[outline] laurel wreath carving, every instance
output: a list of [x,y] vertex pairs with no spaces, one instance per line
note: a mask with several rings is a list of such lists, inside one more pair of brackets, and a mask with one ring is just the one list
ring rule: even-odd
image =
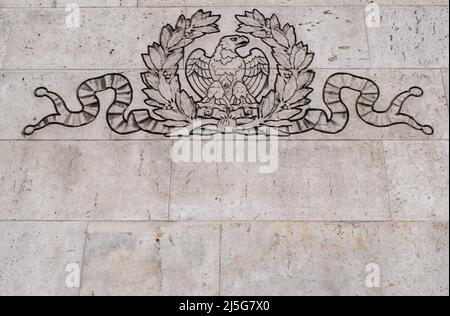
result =
[[152,119],[162,122],[169,127],[184,127],[190,124],[196,115],[195,102],[184,90],[181,90],[178,73],[179,65],[183,59],[184,53],[184,49],[198,39],[208,34],[220,32],[216,23],[221,17],[211,13],[200,10],[189,19],[182,15],[179,18],[175,27],[168,24],[162,29],[159,43],[155,43],[148,47],[148,53],[142,55],[144,61],[149,71],[141,74],[142,79],[147,88],[142,91],[149,97],[145,101],[150,108],[150,115]]
[[252,12],[245,12],[245,15],[239,15],[235,17],[240,22],[238,32],[249,34],[256,38],[258,38],[272,49],[272,55],[278,64],[278,72],[275,86],[275,90],[271,90],[262,100],[259,113],[259,120],[242,128],[248,128],[257,125],[264,125],[268,127],[276,128],[280,131],[289,133],[286,129],[291,126],[293,121],[297,121],[303,119],[306,114],[308,106],[311,101],[308,97],[313,90],[310,86],[315,77],[314,71],[308,69],[314,58],[314,54],[309,51],[308,46],[303,44],[303,42],[297,42],[297,36],[294,26],[286,24],[282,27],[278,17],[274,14],[268,19],[256,9]]

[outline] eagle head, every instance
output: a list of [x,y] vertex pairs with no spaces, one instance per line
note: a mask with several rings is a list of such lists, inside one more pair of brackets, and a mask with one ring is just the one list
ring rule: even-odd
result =
[[235,53],[237,49],[247,46],[250,42],[248,37],[244,36],[234,35],[230,35],[232,36],[226,36],[222,38],[219,45],[222,49],[227,50],[229,50]]

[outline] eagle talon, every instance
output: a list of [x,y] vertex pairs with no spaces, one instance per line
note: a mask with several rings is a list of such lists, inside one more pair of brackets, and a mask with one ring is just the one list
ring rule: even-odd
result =
[[232,103],[234,105],[248,104],[252,104],[256,103],[256,101],[254,97],[249,93],[247,88],[244,83],[240,82],[238,82],[234,85],[233,92],[233,99],[237,101]]
[[210,102],[203,102],[199,103],[199,107],[202,108],[206,108],[206,110],[212,110],[216,109],[220,111],[225,111],[227,110],[227,106],[219,103],[216,101],[212,101]]

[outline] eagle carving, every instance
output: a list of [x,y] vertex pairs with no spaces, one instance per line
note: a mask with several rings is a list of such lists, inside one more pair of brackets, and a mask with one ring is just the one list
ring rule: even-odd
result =
[[269,61],[263,52],[257,48],[251,49],[249,56],[243,56],[237,51],[250,43],[249,38],[245,36],[234,35],[222,37],[213,54],[210,58],[203,49],[197,49],[188,57],[186,71],[188,81],[194,91],[202,99],[198,104],[200,117],[212,117],[221,119],[255,118],[258,113],[259,98],[268,86],[269,78]]

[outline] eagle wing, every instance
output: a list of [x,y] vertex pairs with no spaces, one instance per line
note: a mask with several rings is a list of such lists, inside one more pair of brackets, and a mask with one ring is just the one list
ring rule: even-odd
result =
[[193,89],[199,96],[203,98],[207,96],[209,88],[214,81],[211,74],[210,67],[210,62],[211,58],[206,56],[205,50],[201,49],[197,49],[188,57],[186,69],[186,73],[187,79],[189,83]]
[[251,50],[250,55],[245,58],[245,74],[243,80],[250,94],[257,98],[263,91],[268,85],[270,68],[269,62],[265,54],[261,50],[256,48]]

